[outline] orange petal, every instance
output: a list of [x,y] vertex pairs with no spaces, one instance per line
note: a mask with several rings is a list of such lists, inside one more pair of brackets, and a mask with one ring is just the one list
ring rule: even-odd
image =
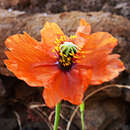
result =
[[63,78],[61,77],[60,73],[61,72],[57,73],[54,77],[52,83],[51,81],[49,87],[45,88],[44,89],[43,93],[43,97],[47,106],[51,108],[55,106],[57,106],[55,105],[63,99],[59,92],[60,87],[59,89],[60,86],[61,88],[60,84],[61,86],[61,80],[59,80]]
[[82,103],[83,96],[84,92],[84,88],[82,80],[82,77],[79,76],[81,76],[80,71],[76,69],[72,69],[71,71],[65,74],[63,72],[64,77],[63,86],[63,99],[68,101],[72,103],[72,104],[79,105]]
[[102,56],[102,59],[101,56],[100,57],[101,59],[98,59],[97,64],[95,61],[91,62],[92,72],[92,77],[90,83],[90,84],[95,85],[100,84],[104,82],[109,81],[113,79],[118,76],[120,72],[124,70],[125,68],[123,64],[119,58],[118,60],[119,56],[120,55],[114,54],[112,55],[106,55]]
[[53,78],[58,71],[58,69],[56,65],[51,65],[47,64],[43,66],[39,67],[33,68],[33,65],[29,63],[25,63],[25,64],[17,59],[11,58],[13,59],[5,60],[4,62],[10,71],[12,71],[16,76],[18,78],[25,81],[28,85],[33,86],[48,87],[48,83],[52,81],[53,79]]
[[[48,81],[48,79],[51,79],[57,71],[58,70],[56,64],[55,65],[56,60],[51,54],[41,47],[41,44],[39,43],[35,40],[25,33],[26,34],[19,34],[9,37],[5,42],[10,51],[7,51],[5,52],[8,58],[9,59],[4,61],[10,71],[12,71],[18,78],[23,80],[27,82],[30,86],[41,86],[45,85]],[[38,78],[41,76],[43,79]],[[43,80],[45,80],[44,84],[43,81]]]
[[42,30],[41,29],[42,42],[44,46],[45,42],[47,44],[51,47],[54,47],[55,46],[54,42],[59,36],[64,35],[64,34],[60,28],[56,23],[52,23],[46,22]]
[[84,89],[80,75],[80,71],[76,70],[77,69],[73,69],[69,72],[62,72],[62,71],[58,74],[56,76],[54,80],[54,82],[51,82],[50,87],[44,89],[43,97],[44,97],[46,104],[50,107],[54,107],[59,101],[63,99],[64,100],[66,100],[72,103],[72,104],[76,104],[77,105],[81,104],[83,96],[84,90]]
[[72,68],[79,70],[80,76],[81,81],[82,79],[82,84],[84,85],[82,85],[84,89],[84,92],[86,90],[90,82],[90,80],[92,76],[92,69],[86,66],[87,65],[82,65],[78,63],[79,64],[74,64],[76,65]]
[[91,25],[84,20],[85,19],[80,19],[80,26],[78,28],[76,33],[77,35],[81,33],[88,34],[90,34],[91,30]]
[[80,71],[81,75],[84,88],[84,93],[88,87],[88,83],[89,85],[90,83],[91,80],[90,80],[92,76],[92,70],[90,69],[86,69],[81,67],[80,69],[81,73]]
[[85,43],[87,38],[91,31],[91,25],[87,23],[84,19],[80,19],[80,25],[77,30],[76,35],[77,37],[75,43],[77,45],[81,48],[83,47]]
[[92,33],[94,34],[90,35],[85,44],[83,48],[83,50],[90,51],[90,50],[94,52],[97,51],[105,51],[103,52],[108,53],[112,52],[113,48],[117,45],[117,39],[115,38],[110,34],[106,32],[95,32],[97,33]]

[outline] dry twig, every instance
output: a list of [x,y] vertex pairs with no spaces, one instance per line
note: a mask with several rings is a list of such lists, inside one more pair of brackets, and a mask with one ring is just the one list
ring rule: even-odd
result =
[[[34,103],[36,104],[33,103],[29,105],[29,109],[33,110],[33,111],[39,115],[47,124],[50,129],[51,130],[53,129],[53,125],[51,123],[48,118],[48,115],[39,108],[42,107],[46,107],[46,105],[44,104]],[[45,119],[45,117],[46,117],[46,118]]]
[[21,121],[19,114],[15,111],[14,112],[15,116],[16,116],[19,127],[19,130],[22,130]]

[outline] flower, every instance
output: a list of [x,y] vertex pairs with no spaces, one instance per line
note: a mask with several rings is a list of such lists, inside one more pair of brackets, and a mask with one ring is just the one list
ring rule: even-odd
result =
[[41,32],[41,42],[39,42],[30,36],[26,33],[22,34],[18,34],[8,37],[5,43],[9,50],[5,52],[8,58],[8,59],[4,61],[9,70],[13,72],[19,79],[24,80],[27,84],[31,86],[44,87],[43,96],[47,105],[50,107],[54,107],[56,104],[62,100],[66,100],[72,103],[77,105],[81,104],[85,90],[87,89],[88,85],[97,85],[107,81],[111,80],[119,75],[119,72],[123,71],[125,68],[119,57],[121,57],[117,54],[111,54],[112,50],[117,44],[117,39],[110,34],[106,32],[98,32],[90,34],[91,30],[91,26],[84,19],[80,19],[80,24],[75,35],[69,37],[65,35],[60,28],[56,23],[52,23],[46,22]]

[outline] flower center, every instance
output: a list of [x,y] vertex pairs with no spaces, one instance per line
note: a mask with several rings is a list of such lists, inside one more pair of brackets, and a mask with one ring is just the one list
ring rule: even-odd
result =
[[59,65],[61,69],[65,71],[69,71],[71,68],[73,64],[73,60],[74,56],[77,52],[77,46],[71,42],[65,42],[58,47],[60,48],[59,55]]

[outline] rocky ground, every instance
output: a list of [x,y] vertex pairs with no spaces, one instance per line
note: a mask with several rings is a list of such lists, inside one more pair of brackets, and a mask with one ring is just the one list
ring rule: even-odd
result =
[[[79,24],[79,19],[82,18],[86,19],[92,26],[92,32],[102,31],[106,31],[110,33],[114,36],[119,40],[119,45],[115,48],[114,52],[119,53],[126,66],[126,70],[119,75],[121,76],[106,84],[111,84],[116,83],[126,85],[130,85],[130,52],[129,54],[130,46],[130,0],[63,0],[11,0],[0,0],[0,126],[1,130],[49,130],[49,126],[51,129],[54,118],[54,110],[50,109],[45,106],[40,107],[40,104],[44,104],[41,94],[42,94],[42,88],[32,88],[28,86],[22,81],[18,80],[12,73],[8,71],[3,62],[4,59],[6,59],[4,52],[6,48],[4,44],[5,39],[12,34],[27,32],[38,40],[40,40],[40,29],[44,26],[45,21],[56,22],[64,30],[65,34],[69,35],[74,33]],[[113,87],[102,91],[96,94],[86,101],[85,120],[85,130],[130,130],[130,90],[126,88],[118,88],[113,85]],[[65,102],[63,102],[62,116],[59,129],[65,130],[69,119],[75,106],[74,106]],[[78,111],[71,125],[70,130],[80,130],[80,114]],[[90,86],[86,94],[87,95],[91,92],[101,87],[102,86]]]

